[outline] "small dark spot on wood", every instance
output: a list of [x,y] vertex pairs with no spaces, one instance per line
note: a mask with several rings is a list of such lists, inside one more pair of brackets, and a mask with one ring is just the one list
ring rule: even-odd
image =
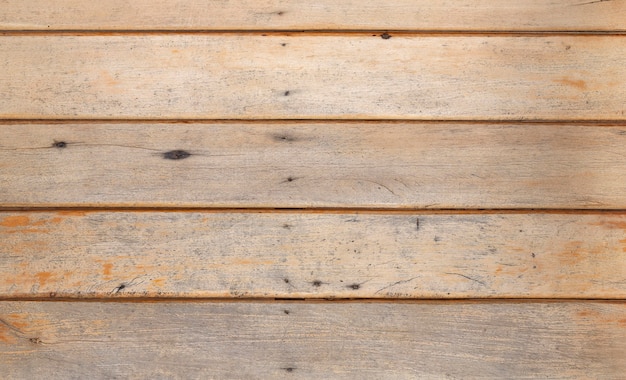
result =
[[570,45],[566,45],[565,48],[565,50],[570,50],[571,48],[571,46]]
[[292,225],[288,224],[283,224],[282,228],[287,229],[291,229],[292,227]]
[[520,229],[519,232],[522,233],[524,231]]
[[282,368],[287,372],[292,372],[296,369],[292,367],[288,367],[286,368]]
[[34,344],[42,344],[42,342],[40,338],[36,337],[34,338],[30,338],[29,341]]
[[312,282],[312,285],[316,287],[320,287],[322,284],[323,283],[319,280],[316,280]]
[[289,315],[290,313],[290,311],[285,309],[284,312],[284,314]]
[[290,92],[289,90],[288,90],[284,92],[284,96],[289,96]]
[[278,11],[276,14],[280,16],[282,16],[284,13],[284,11]]
[[293,177],[288,177],[286,181],[288,182],[292,182],[296,179]]
[[416,219],[416,229],[418,232],[420,228],[420,224],[419,219],[420,218]]
[[356,290],[360,289],[360,284],[353,284],[346,286],[351,289]]
[[285,278],[282,280],[286,283],[290,283],[290,280],[287,278]]
[[389,33],[385,32],[386,33],[381,34],[381,38],[386,40],[391,38],[391,35]]
[[435,242],[437,242],[441,241],[441,238],[437,236],[435,236],[434,239]]
[[538,267],[534,266],[533,265],[533,269],[536,269]]
[[281,43],[281,46],[285,47],[287,44],[288,43]]
[[536,257],[535,253],[531,253],[531,255],[534,259]]
[[179,160],[187,158],[192,155],[188,152],[183,150],[175,150],[163,153],[163,158],[166,159],[175,160]]
[[55,141],[52,145],[53,147],[60,148],[65,148],[67,147],[67,143],[63,141]]
[[126,288],[126,285],[122,283],[123,284],[121,284],[117,287],[116,287],[114,291],[116,292],[114,293],[119,293],[121,291]]
[[281,142],[293,142],[298,140],[299,139],[295,137],[292,135],[283,133],[281,134],[272,134],[271,136],[274,141]]

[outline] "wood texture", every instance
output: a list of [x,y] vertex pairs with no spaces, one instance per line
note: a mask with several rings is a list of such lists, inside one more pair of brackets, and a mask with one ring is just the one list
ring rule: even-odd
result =
[[0,365],[8,378],[143,378],[244,378],[249,379],[294,377],[301,378],[379,379],[450,378],[569,378],[622,379],[626,369],[626,306],[622,303],[592,302],[572,303],[319,303],[122,303],[4,302],[0,305],[1,324]]
[[[525,124],[344,123],[295,123],[121,124],[7,124],[0,126],[0,177],[0,198],[3,206],[112,206],[319,207],[462,208],[581,208],[626,209],[626,126],[606,126]],[[192,155],[180,160],[163,159],[165,154],[181,149]]]
[[0,297],[159,297],[398,298],[626,298],[626,214],[440,214],[422,215],[271,213],[151,212],[110,212],[28,212],[0,213]]
[[626,36],[538,36],[523,37],[485,36],[392,36],[386,40],[376,34],[342,35],[166,35],[3,36],[0,41],[0,117],[20,119],[74,118],[275,119],[342,119],[535,120],[539,119],[562,120],[623,120],[625,116],[626,83]]
[[626,31],[626,2],[622,0],[601,1],[569,0],[419,0],[408,0],[368,1],[346,0],[339,1],[321,0],[313,2],[305,0],[242,0],[234,1],[212,0],[109,0],[102,2],[87,2],[79,0],[55,0],[43,2],[35,0],[2,0],[0,4],[0,29],[11,30],[147,30],[294,30],[309,29],[322,30],[371,29],[455,31],[459,30],[474,31],[488,30],[501,31]]

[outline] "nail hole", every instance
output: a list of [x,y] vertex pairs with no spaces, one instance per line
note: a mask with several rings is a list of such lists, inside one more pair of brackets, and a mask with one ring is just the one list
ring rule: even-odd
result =
[[52,146],[58,148],[65,148],[67,145],[67,143],[63,141],[55,141]]
[[385,32],[386,33],[381,34],[381,38],[386,40],[391,38],[391,35],[389,33]]

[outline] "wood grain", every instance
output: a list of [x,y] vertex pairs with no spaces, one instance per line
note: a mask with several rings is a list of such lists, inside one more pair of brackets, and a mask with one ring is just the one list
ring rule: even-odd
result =
[[428,215],[276,213],[154,212],[103,211],[99,212],[0,212],[0,297],[194,297],[351,298],[626,298],[626,214],[432,214]]
[[3,36],[0,41],[0,117],[18,119],[79,118],[178,119],[372,119],[505,120],[625,120],[626,66],[622,64],[626,53],[626,37],[620,36],[393,36],[385,40],[377,34],[335,35],[186,35],[157,35]]
[[325,30],[374,29],[445,31],[622,31],[626,30],[626,2],[622,0],[602,1],[568,0],[496,0],[388,0],[383,2],[370,0],[344,0],[340,1],[320,0],[314,2],[303,0],[243,0],[233,1],[211,0],[108,0],[104,2],[87,2],[79,0],[49,0],[45,2],[34,0],[2,0],[0,4],[0,29],[11,30],[243,30],[300,30],[304,29]]
[[626,305],[622,303],[594,302],[536,303],[310,303],[300,302],[253,303],[118,303],[4,302],[0,304],[1,319],[0,363],[7,378],[43,378],[56,379],[79,378],[214,378],[242,378],[251,379],[288,377],[348,379],[481,378],[583,378],[622,379],[626,369]]
[[[626,209],[626,126],[610,126],[526,124],[369,123],[330,123],[300,122],[288,123],[126,124],[6,124],[0,127],[0,204],[5,207],[119,206],[228,207],[377,207],[400,208],[551,208]],[[176,156],[177,149],[188,152],[190,157]]]

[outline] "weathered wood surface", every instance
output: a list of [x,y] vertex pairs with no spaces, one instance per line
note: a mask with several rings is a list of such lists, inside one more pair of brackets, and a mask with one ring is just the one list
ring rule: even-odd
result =
[[265,303],[116,303],[1,302],[0,307],[0,366],[6,378],[41,378],[52,379],[83,378],[244,378],[249,379],[289,377],[320,379],[325,378],[358,379],[471,378],[569,378],[622,379],[626,369],[626,304],[613,302],[501,303],[428,302],[424,303],[309,303],[287,302]]
[[498,119],[621,120],[625,119],[626,79],[626,38],[622,36],[392,36],[386,39],[368,33],[355,35],[166,35],[8,36],[0,37],[0,117],[18,119],[85,118],[282,119],[410,119],[469,120]]
[[[110,124],[6,124],[0,126],[0,197],[2,206],[112,206],[316,207],[467,208],[581,208],[626,209],[626,126],[606,126],[521,124],[371,123],[307,123]],[[180,160],[163,159],[181,157],[177,150],[187,151],[191,155]]]
[[0,297],[171,297],[392,298],[626,298],[626,214],[433,214],[425,215],[269,213],[165,212],[111,212],[0,212]]
[[372,29],[456,31],[622,31],[626,30],[626,2],[622,0],[601,1],[569,0],[392,0],[382,1],[344,0],[340,1],[324,0],[313,1],[303,0],[242,0],[234,1],[212,0],[110,0],[99,2],[76,0],[2,0],[0,4],[0,29],[11,30],[242,30],[297,30],[308,29],[321,30]]

